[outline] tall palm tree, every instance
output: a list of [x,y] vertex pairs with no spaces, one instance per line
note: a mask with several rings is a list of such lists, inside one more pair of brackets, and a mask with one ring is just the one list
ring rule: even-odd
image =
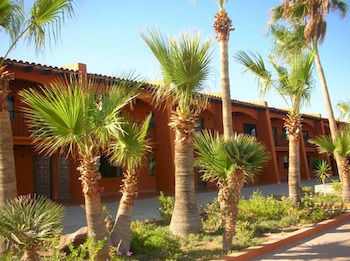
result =
[[350,157],[350,128],[346,126],[346,128],[339,130],[338,134],[334,140],[331,136],[321,136],[309,141],[318,146],[319,153],[324,153],[333,154],[338,153],[341,164],[339,169],[339,173],[342,177],[342,198],[344,202],[350,202],[350,175],[348,157]]
[[175,132],[175,204],[170,226],[172,233],[179,235],[185,235],[198,232],[201,228],[201,224],[195,194],[193,161],[194,159],[193,150],[193,136],[195,129],[195,123],[199,114],[206,104],[205,96],[199,94],[203,89],[209,74],[209,66],[211,59],[211,41],[208,40],[202,43],[199,35],[189,35],[183,34],[180,38],[176,39],[165,38],[158,32],[154,31],[150,31],[148,35],[142,33],[143,38],[160,64],[163,80],[163,84],[154,90],[155,99],[160,103],[164,101],[172,106],[172,113],[169,125]]
[[107,150],[110,139],[113,133],[122,128],[122,119],[119,115],[122,108],[128,104],[134,97],[136,89],[133,83],[127,82],[120,83],[103,88],[97,87],[91,82],[84,87],[74,80],[70,83],[58,81],[39,90],[29,89],[21,91],[20,96],[26,106],[24,110],[27,122],[32,131],[35,146],[38,151],[47,155],[51,155],[57,152],[67,155],[72,155],[79,160],[79,165],[80,179],[85,200],[86,217],[88,226],[88,234],[97,241],[107,238],[105,246],[98,255],[98,260],[107,260],[110,242],[104,222],[104,216],[101,201],[101,190],[99,186],[101,176],[96,167],[97,160],[101,153]]
[[253,137],[245,134],[234,134],[234,136],[228,139],[224,139],[224,137],[206,131],[195,136],[195,147],[197,156],[195,162],[196,166],[200,168],[203,173],[203,179],[212,182],[216,182],[219,189],[219,194],[218,198],[222,217],[225,230],[223,237],[223,250],[227,252],[232,248],[232,240],[235,232],[238,210],[238,203],[241,189],[246,181],[253,180],[255,175],[260,171],[268,159],[268,154],[266,148]]
[[[57,40],[59,35],[59,30],[65,18],[73,16],[73,0],[35,0],[28,13],[26,13],[21,1],[13,0],[2,0],[0,3],[0,30],[3,30],[10,38],[10,45],[7,51],[0,59],[0,206],[5,200],[14,198],[17,194],[16,179],[13,145],[11,125],[8,111],[7,98],[9,91],[9,83],[15,76],[7,72],[4,63],[8,55],[14,48],[20,39],[23,38],[29,43],[33,43],[38,51],[44,46],[47,38]],[[0,239],[0,255],[4,250],[4,245]]]
[[288,60],[289,64],[288,68],[276,64],[272,57],[268,58],[278,77],[274,80],[272,73],[266,68],[265,63],[261,56],[252,53],[248,54],[241,50],[236,56],[237,61],[243,65],[246,69],[257,76],[261,93],[264,94],[272,88],[274,88],[287,104],[288,108],[288,113],[284,124],[287,132],[289,143],[289,167],[288,172],[289,196],[295,206],[301,201],[300,176],[300,161],[299,144],[301,129],[301,117],[300,110],[302,105],[309,102],[313,83],[312,70],[313,72],[314,52],[301,53]]
[[139,171],[146,159],[147,154],[151,148],[147,136],[151,115],[140,125],[126,121],[122,126],[122,130],[115,133],[113,141],[110,145],[110,162],[115,165],[123,167],[125,169],[122,188],[122,197],[119,203],[119,206],[114,225],[111,235],[111,239],[114,246],[119,246],[118,252],[127,253],[130,248],[131,235],[130,226],[131,221],[133,204],[138,195]]
[[[312,45],[315,53],[316,66],[320,80],[326,106],[331,134],[331,136],[335,139],[337,132],[337,126],[333,110],[331,103],[326,79],[319,54],[319,44],[322,44],[326,36],[327,26],[326,18],[330,11],[339,11],[341,18],[344,18],[347,12],[348,8],[347,4],[340,0],[284,0],[284,4],[274,8],[272,14],[272,21],[275,22],[283,18],[292,24],[299,23],[304,23],[304,32],[305,42]],[[335,152],[335,157],[338,169],[341,169],[341,160]]]
[[213,26],[216,33],[216,38],[219,43],[220,47],[220,57],[221,71],[222,103],[223,125],[224,134],[225,138],[229,138],[233,135],[232,114],[231,98],[230,91],[229,74],[228,51],[228,44],[230,32],[233,30],[232,25],[232,20],[228,17],[227,13],[224,8],[227,0],[216,0],[219,8],[219,12],[215,16],[215,18]]

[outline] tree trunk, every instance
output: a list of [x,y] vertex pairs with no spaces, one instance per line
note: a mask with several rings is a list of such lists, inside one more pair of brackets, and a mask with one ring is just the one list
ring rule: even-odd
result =
[[229,75],[228,52],[228,40],[224,39],[220,41],[219,40],[220,49],[220,53],[221,75],[222,98],[223,127],[225,140],[226,139],[228,139],[233,136],[232,113],[232,109],[230,92]]
[[[320,81],[324,98],[325,103],[327,112],[331,136],[333,140],[334,140],[337,135],[338,130],[332,107],[330,98],[326,79],[322,65],[320,60],[318,48],[317,44],[318,43],[314,44],[315,50],[315,56],[316,66]],[[339,174],[340,179],[342,178],[339,170],[340,170],[342,162],[341,161],[341,157],[337,154],[339,153],[334,153],[334,158],[335,158]]]
[[134,172],[127,172],[123,180],[123,184],[122,191],[123,195],[120,202],[115,222],[111,236],[112,243],[114,247],[118,247],[118,251],[123,254],[126,254],[130,249],[131,236],[130,223],[131,225],[132,210],[134,202],[137,197],[138,183],[138,175]]
[[194,170],[193,163],[194,159],[193,140],[193,126],[195,124],[190,122],[194,120],[189,117],[181,116],[173,116],[178,119],[173,120],[175,128],[175,203],[173,213],[170,224],[170,229],[173,234],[181,236],[185,236],[191,233],[196,233],[200,231],[202,227],[196,200],[194,180]]
[[350,184],[349,167],[347,158],[343,157],[340,157],[341,165],[341,166],[339,169],[339,176],[342,176],[342,199],[344,203],[349,203],[350,201]]
[[242,173],[234,172],[232,176],[227,185],[220,187],[218,199],[220,203],[220,208],[222,212],[223,216],[222,217],[222,221],[224,226],[223,243],[223,251],[226,253],[230,251],[232,247],[232,243],[233,237],[235,233],[235,229],[237,220],[238,210],[238,206],[240,195],[241,190],[243,186],[244,178]]
[[21,260],[24,261],[39,261],[40,259],[39,255],[37,251],[37,249],[38,248],[34,247],[33,248],[26,251],[25,252]]
[[[11,125],[8,109],[7,100],[8,89],[9,85],[9,80],[0,78],[0,206],[7,200],[15,198],[17,195],[16,179],[15,166],[13,146],[13,141]],[[6,247],[3,241],[0,238],[0,256],[6,251]]]
[[299,136],[297,135],[288,135],[289,143],[289,162],[288,177],[289,193],[289,197],[291,200],[293,205],[297,205],[301,202],[300,173],[300,165],[299,140]]
[[85,199],[86,219],[87,219],[88,233],[89,237],[94,238],[95,243],[102,240],[107,240],[102,250],[100,250],[97,254],[96,260],[101,260],[105,261],[109,256],[109,248],[111,245],[110,238],[107,232],[104,221],[104,214],[103,212],[100,194],[101,192],[98,183],[101,177],[99,173],[96,168],[96,158],[89,156],[81,160],[80,165],[78,168],[81,174],[80,181],[81,179]]

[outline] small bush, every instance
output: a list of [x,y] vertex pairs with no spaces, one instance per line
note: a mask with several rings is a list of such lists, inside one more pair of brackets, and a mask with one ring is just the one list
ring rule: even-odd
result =
[[340,194],[342,193],[342,183],[337,181],[333,181],[332,187],[334,191]]
[[311,186],[302,186],[301,191],[302,189],[302,193],[303,197],[305,195],[310,195],[314,192],[313,191]]
[[138,256],[141,255],[147,256],[148,260],[155,260],[151,257],[164,258],[162,260],[175,256],[180,253],[180,246],[179,239],[171,234],[167,227],[163,227],[157,226],[153,224],[147,224],[143,222],[137,221],[132,223],[131,227],[132,231],[131,249],[133,253],[137,253]]
[[170,220],[172,216],[174,207],[174,200],[173,198],[169,196],[165,196],[163,192],[160,192],[160,197],[159,195],[158,200],[159,207],[158,209],[161,216],[162,217],[166,220]]
[[242,222],[243,221],[238,221],[236,227],[236,233],[234,239],[233,238],[232,248],[236,250],[240,250],[254,245],[258,244],[258,239],[254,237],[254,232],[250,227],[250,223],[246,221]]
[[202,223],[204,231],[214,233],[212,232],[217,232],[221,227],[222,223],[222,219],[221,214],[219,203],[217,198],[214,198],[212,202],[201,206]]

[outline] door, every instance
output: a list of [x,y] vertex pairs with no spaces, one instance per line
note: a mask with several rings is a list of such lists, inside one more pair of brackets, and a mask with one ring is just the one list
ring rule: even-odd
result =
[[34,193],[40,195],[44,195],[51,200],[52,196],[52,162],[50,157],[46,157],[36,156],[34,158]]
[[59,182],[58,193],[58,199],[61,201],[69,201],[70,199],[70,162],[69,158],[62,157],[58,157],[58,178]]

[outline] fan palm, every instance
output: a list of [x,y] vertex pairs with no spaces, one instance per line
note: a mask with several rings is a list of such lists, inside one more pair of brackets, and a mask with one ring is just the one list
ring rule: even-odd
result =
[[[24,108],[25,116],[32,131],[35,146],[39,152],[51,155],[58,151],[63,154],[76,156],[79,161],[80,178],[85,199],[86,214],[89,236],[93,237],[96,241],[104,239],[107,235],[102,208],[99,183],[101,176],[96,167],[96,162],[101,153],[107,149],[111,135],[122,128],[122,119],[119,115],[123,107],[127,105],[133,98],[137,89],[132,81],[123,82],[103,88],[98,88],[91,82],[86,86],[82,86],[74,80],[70,83],[59,81],[39,90],[31,89],[21,91],[20,96],[27,107]],[[109,240],[98,256],[102,260],[106,259],[108,252]]]
[[284,124],[287,132],[289,143],[289,168],[288,172],[289,196],[295,205],[299,203],[301,199],[300,182],[300,165],[299,144],[301,128],[301,120],[300,109],[304,104],[309,102],[313,83],[312,75],[314,59],[314,52],[301,53],[288,60],[289,64],[288,68],[277,65],[273,58],[269,57],[270,62],[277,75],[277,79],[274,79],[272,73],[267,69],[264,61],[261,56],[253,53],[249,54],[241,50],[236,56],[237,61],[243,65],[246,69],[256,75],[259,83],[261,93],[264,94],[271,89],[274,88],[287,104],[288,108],[288,113]]
[[169,125],[175,132],[175,205],[170,226],[172,233],[179,235],[184,235],[197,232],[201,229],[201,224],[195,194],[193,160],[193,138],[195,123],[201,110],[205,107],[206,101],[203,96],[198,93],[203,89],[209,74],[209,65],[211,58],[211,41],[201,42],[199,35],[189,35],[183,34],[179,39],[173,39],[165,38],[159,33],[155,31],[150,31],[148,35],[142,33],[143,38],[160,64],[163,78],[163,84],[154,90],[154,95],[159,104],[164,101],[173,107],[172,113]]
[[19,197],[5,202],[0,209],[0,236],[4,238],[5,242],[13,247],[16,251],[23,255],[22,260],[29,261],[33,261],[40,260],[39,257],[38,251],[51,246],[54,240],[60,237],[62,229],[63,207],[60,206],[42,196],[35,197],[27,196],[19,196]]
[[147,154],[150,150],[149,142],[147,138],[147,134],[151,117],[151,114],[142,125],[140,125],[127,121],[122,124],[122,131],[115,133],[115,137],[110,145],[110,162],[115,165],[121,166],[125,169],[123,181],[123,185],[121,190],[122,194],[114,226],[111,235],[112,242],[114,246],[119,246],[118,250],[122,253],[127,253],[130,248],[131,233],[130,228],[133,204],[138,194],[138,187],[139,177],[138,172],[144,162],[145,162]]
[[215,16],[215,18],[213,26],[216,33],[216,38],[219,43],[220,47],[221,78],[222,95],[222,103],[223,125],[224,135],[227,139],[233,135],[232,114],[232,110],[230,91],[229,74],[228,53],[228,43],[229,39],[230,31],[234,30],[232,27],[232,20],[228,16],[225,10],[225,5],[228,0],[216,0],[219,8],[219,12]]
[[[8,55],[22,37],[28,42],[33,43],[37,50],[43,47],[46,38],[57,40],[62,23],[65,17],[71,17],[73,13],[73,0],[35,0],[28,14],[26,14],[21,0],[0,0],[0,29],[7,33],[11,40],[9,48],[0,60],[0,153],[0,205],[7,199],[11,199],[17,196],[16,178],[15,169],[11,124],[8,111],[7,98],[9,92],[9,82],[13,79],[14,75],[7,72],[4,63]],[[0,242],[0,255],[4,250],[4,245]]]
[[197,156],[195,160],[195,165],[198,166],[203,174],[202,178],[207,181],[216,182],[219,189],[219,194],[218,198],[222,214],[225,231],[223,237],[223,250],[227,252],[231,249],[233,236],[234,236],[238,210],[238,203],[241,189],[246,181],[253,180],[255,175],[260,171],[268,159],[268,155],[267,151],[263,145],[256,141],[254,137],[243,134],[235,134],[229,139],[225,139],[217,134],[211,134],[211,132],[205,131],[196,135],[194,141]]
[[[315,52],[316,65],[322,88],[327,111],[331,134],[334,139],[337,134],[337,126],[334,115],[333,109],[331,103],[326,79],[319,54],[319,44],[322,44],[326,36],[327,26],[326,18],[330,11],[339,11],[341,18],[344,18],[347,12],[348,8],[347,4],[340,0],[284,0],[284,4],[274,8],[272,12],[272,23],[276,22],[281,19],[285,19],[292,24],[304,24],[304,38],[306,43],[312,45]],[[338,159],[338,155],[334,154],[339,170],[341,167],[341,159]]]
[[338,134],[335,139],[329,136],[319,136],[309,142],[316,145],[317,145],[318,149],[320,153],[324,153],[333,154],[333,156],[336,152],[339,156],[341,167],[339,170],[339,174],[341,175],[342,181],[342,188],[343,186],[342,194],[342,198],[344,202],[350,202],[350,178],[348,158],[350,155],[350,128],[346,126],[346,128],[339,130]]

